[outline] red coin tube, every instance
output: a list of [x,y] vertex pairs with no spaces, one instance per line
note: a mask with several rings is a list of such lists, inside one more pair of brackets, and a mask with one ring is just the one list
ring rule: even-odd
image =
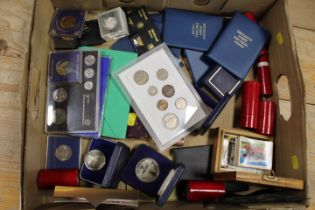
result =
[[38,176],[37,182],[39,190],[40,189],[53,189],[56,185],[65,186],[79,186],[79,177],[78,179],[79,171],[76,169],[43,169],[39,171]]
[[257,132],[264,135],[274,136],[275,130],[275,123],[277,106],[275,102],[268,100],[264,101],[260,101],[259,106],[259,115],[257,128]]
[[202,201],[216,199],[224,196],[226,192],[225,187],[223,182],[200,181],[190,181],[187,183],[186,194],[186,199],[189,201]]
[[243,128],[256,129],[257,127],[258,112],[259,106],[260,87],[260,83],[256,81],[245,81],[243,85],[242,95],[242,99],[241,120],[241,127]]
[[261,92],[261,95],[265,96],[269,96],[273,94],[271,78],[270,70],[269,61],[268,51],[265,49],[263,49],[260,53],[258,60],[257,66],[258,80],[261,84],[260,88]]

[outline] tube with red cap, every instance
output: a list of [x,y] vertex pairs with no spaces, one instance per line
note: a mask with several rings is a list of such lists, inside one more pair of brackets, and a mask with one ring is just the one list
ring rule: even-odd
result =
[[243,85],[242,95],[242,99],[241,120],[241,127],[243,128],[256,129],[257,127],[258,114],[259,106],[260,86],[260,83],[256,81],[245,81]]
[[264,135],[274,136],[275,128],[276,111],[277,107],[275,102],[268,100],[264,101],[260,101],[259,106],[259,115],[257,128],[257,132]]
[[79,171],[76,169],[43,169],[39,171],[37,181],[39,190],[40,189],[53,189],[56,185],[65,186],[79,186],[79,176],[78,178]]

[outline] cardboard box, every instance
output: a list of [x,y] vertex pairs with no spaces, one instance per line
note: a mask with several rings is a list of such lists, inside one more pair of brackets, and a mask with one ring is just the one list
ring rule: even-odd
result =
[[[274,166],[277,176],[293,179],[300,179],[307,183],[306,162],[306,137],[304,108],[303,104],[304,94],[300,70],[298,65],[290,26],[287,17],[286,0],[270,1],[256,1],[238,0],[238,4],[232,4],[233,0],[223,2],[232,2],[209,8],[213,1],[208,4],[189,7],[194,1],[190,1],[168,0],[154,7],[160,10],[167,6],[198,11],[211,11],[211,13],[231,15],[230,11],[243,10],[249,8],[243,5],[249,5],[261,18],[261,23],[272,35],[269,49],[271,73],[274,89],[272,100],[276,101],[279,108],[279,99],[276,85],[278,78],[282,75],[286,75],[290,83],[291,107],[291,119],[286,120],[278,113],[276,126]],[[38,170],[44,167],[45,159],[46,137],[44,133],[45,105],[48,52],[52,50],[48,33],[49,21],[53,14],[54,6],[76,8],[83,7],[100,9],[100,6],[104,7],[111,1],[104,1],[101,6],[98,0],[96,5],[87,5],[85,0],[72,0],[73,4],[62,1],[53,1],[59,3],[55,6],[48,0],[37,0],[36,4],[31,44],[29,84],[25,142],[23,166],[22,206],[26,209],[33,209],[41,206],[45,209],[77,209],[77,204],[67,203],[51,204],[54,200],[51,192],[38,190],[36,183]],[[230,128],[238,126],[240,107],[240,99],[239,94],[228,103],[212,126]],[[188,136],[185,140],[185,146],[213,144],[213,138],[208,138],[208,133],[203,136]],[[189,204],[181,202],[169,202],[163,209],[205,209],[202,203]],[[299,205],[305,206],[307,202],[307,184],[303,191],[299,190],[291,192],[299,198],[293,206]],[[145,203],[140,205],[139,209],[157,208],[154,203]],[[90,204],[79,204],[80,209],[94,209]],[[140,141],[122,140],[132,147]],[[273,204],[257,204],[261,208],[266,208],[277,205]],[[119,2],[127,2],[132,5],[132,1],[117,1],[117,6],[127,4]],[[292,207],[292,203],[281,203],[281,207]],[[253,207],[243,203],[242,208]],[[254,74],[249,74],[247,79],[252,79]],[[107,47],[111,43],[106,43]]]

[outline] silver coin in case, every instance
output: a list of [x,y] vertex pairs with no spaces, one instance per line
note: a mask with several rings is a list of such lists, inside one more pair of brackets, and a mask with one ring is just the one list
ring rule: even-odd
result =
[[85,156],[84,159],[84,163],[87,168],[92,171],[97,171],[101,170],[105,165],[106,163],[106,159],[105,155],[99,150],[95,149],[94,150],[90,150]]
[[68,95],[67,91],[63,88],[57,88],[57,89],[53,91],[53,100],[60,103],[65,101],[67,99]]
[[151,86],[147,89],[149,90],[147,91],[150,96],[155,96],[157,94],[158,90],[156,86]]
[[91,55],[89,55],[84,58],[84,62],[87,66],[91,66],[91,65],[95,64],[96,60],[95,56]]
[[139,70],[135,72],[133,76],[133,78],[136,84],[141,85],[143,85],[147,83],[149,79],[149,76],[147,72],[143,70]]
[[117,18],[110,16],[112,17],[105,18],[103,21],[103,27],[107,28],[108,30],[112,30],[116,28],[118,24],[118,22]]
[[176,129],[178,127],[179,123],[179,119],[177,115],[173,113],[168,113],[163,117],[162,122],[164,127],[170,130]]
[[54,109],[52,115],[53,113],[53,118],[52,118],[53,123],[57,124],[61,124],[65,122],[67,117],[67,115],[66,111],[60,108],[56,108],[58,109]]
[[67,145],[63,144],[59,146],[56,149],[55,153],[55,157],[60,161],[65,161],[69,160],[72,156],[72,149]]
[[166,69],[162,68],[158,70],[156,74],[157,78],[162,81],[166,80],[168,77],[168,71]]
[[175,104],[176,108],[180,110],[184,110],[186,108],[187,104],[187,102],[185,98],[179,97],[181,98],[177,98],[175,102]]
[[87,90],[92,90],[94,85],[93,86],[93,82],[91,81],[86,81],[84,84],[84,88]]
[[158,178],[160,171],[159,165],[154,159],[150,158],[144,158],[137,163],[135,170],[136,177],[141,181],[147,183],[153,182],[154,181]]
[[89,79],[93,78],[95,74],[95,71],[91,68],[87,68],[89,69],[84,70],[84,76]]

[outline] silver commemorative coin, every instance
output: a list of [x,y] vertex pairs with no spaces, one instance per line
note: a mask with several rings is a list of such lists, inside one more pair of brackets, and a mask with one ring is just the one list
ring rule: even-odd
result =
[[165,115],[162,120],[163,125],[166,129],[171,130],[176,129],[178,127],[179,123],[179,119],[176,114],[172,113],[169,113]]
[[71,66],[71,62],[67,60],[62,60],[58,61],[58,62],[56,66],[56,70],[59,75],[63,76],[67,75],[72,71]]
[[53,112],[53,123],[57,124],[61,124],[65,122],[67,117],[66,111],[60,108],[56,108],[58,109],[54,109]]
[[162,99],[158,101],[157,106],[159,110],[163,111],[167,109],[168,107],[168,102],[166,100]]
[[88,66],[89,66],[93,65],[96,61],[96,60],[95,56],[91,55],[87,55],[84,59],[84,63]]
[[69,145],[61,144],[63,145],[60,145],[56,148],[55,153],[55,157],[60,161],[65,161],[69,160],[72,156],[72,151],[71,147],[67,146]]
[[150,96],[155,96],[157,94],[158,90],[156,86],[150,86],[147,91]]
[[175,102],[175,105],[177,109],[182,110],[186,108],[187,104],[187,102],[185,98],[179,97],[181,98],[177,98]]
[[93,78],[95,74],[95,71],[91,68],[87,68],[89,69],[84,70],[84,76],[89,79]]
[[162,81],[166,80],[168,77],[168,71],[166,69],[162,68],[158,70],[156,74],[157,78]]
[[84,84],[84,88],[87,90],[92,90],[94,85],[92,81],[86,81]]
[[162,91],[162,92],[164,96],[169,98],[173,96],[175,93],[175,88],[171,85],[168,84],[168,85],[163,86]]
[[53,91],[53,100],[60,103],[65,101],[67,99],[68,95],[67,91],[63,88],[57,88],[57,89]]
[[154,159],[150,158],[145,158],[141,160],[136,164],[135,172],[136,176],[139,180],[143,182],[148,183],[155,181],[158,178],[160,170],[159,165]]
[[142,70],[139,70],[135,72],[133,76],[133,78],[136,84],[141,85],[143,85],[147,83],[149,79],[149,76],[146,71]]
[[116,28],[118,24],[118,22],[117,18],[110,16],[112,17],[105,18],[103,24],[104,27],[109,30],[112,30]]
[[95,149],[94,150],[90,150],[85,156],[84,159],[84,163],[87,168],[92,171],[97,171],[101,170],[105,165],[106,163],[106,159],[105,155],[99,150]]

